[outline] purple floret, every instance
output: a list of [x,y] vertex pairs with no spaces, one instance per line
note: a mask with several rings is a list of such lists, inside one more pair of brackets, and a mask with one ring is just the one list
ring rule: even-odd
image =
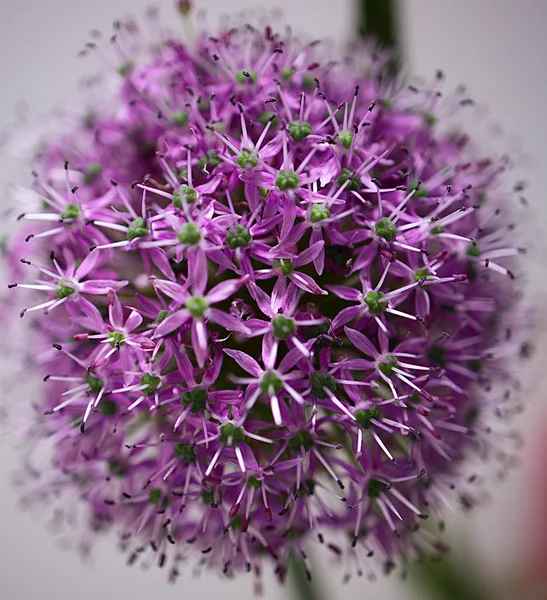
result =
[[247,26],[199,38],[193,46],[171,38],[154,47],[142,62],[127,57],[123,41],[136,36],[134,25],[118,25],[121,85],[104,109],[89,113],[71,132],[47,142],[34,163],[33,208],[18,217],[24,226],[8,250],[14,288],[29,288],[21,315],[34,321],[27,341],[36,370],[44,376],[43,396],[33,399],[38,414],[29,431],[29,444],[51,459],[47,468],[29,469],[35,484],[28,496],[78,498],[85,503],[89,535],[111,528],[118,532],[133,564],[146,548],[174,579],[186,559],[230,575],[271,563],[282,579],[291,553],[308,563],[308,545],[317,539],[353,572],[367,571],[367,557],[375,554],[386,568],[443,547],[437,532],[419,526],[429,515],[438,518],[444,503],[474,504],[472,482],[463,471],[469,454],[500,456],[512,433],[495,418],[512,410],[513,381],[508,369],[521,349],[514,331],[519,321],[518,286],[512,271],[518,252],[507,213],[518,203],[518,194],[504,187],[504,162],[480,156],[463,133],[438,126],[465,98],[440,99],[440,79],[419,90],[385,75],[383,60],[362,49],[346,60],[314,45]]

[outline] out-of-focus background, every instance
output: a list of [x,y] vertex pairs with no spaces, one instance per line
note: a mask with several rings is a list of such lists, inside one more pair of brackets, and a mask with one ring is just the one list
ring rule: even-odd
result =
[[[547,289],[543,230],[547,227],[547,201],[544,171],[547,163],[547,35],[547,2],[542,0],[400,0],[401,20],[406,68],[429,79],[438,68],[447,74],[447,90],[465,82],[484,116],[480,129],[495,137],[498,125],[503,123],[503,137],[496,142],[517,157],[518,167],[511,177],[530,182],[525,194],[531,206],[527,244],[532,250],[528,257],[529,293],[541,298]],[[21,511],[9,480],[18,463],[12,448],[13,438],[0,438],[0,596],[3,600],[127,598],[138,600],[160,597],[164,600],[200,595],[244,599],[253,597],[252,580],[246,576],[230,583],[210,575],[195,580],[190,571],[172,588],[163,572],[127,568],[113,542],[102,542],[89,565],[83,563],[75,552],[64,551],[38,518]],[[547,489],[541,478],[547,479],[543,438],[547,436],[547,387],[541,373],[541,358],[547,345],[547,328],[540,299],[536,316],[535,357],[524,374],[528,411],[518,423],[526,440],[520,469],[505,482],[492,490],[492,503],[467,517],[457,515],[450,519],[446,530],[455,547],[467,555],[479,577],[494,587],[493,598],[513,597],[521,576],[532,578],[547,565],[547,557],[538,551],[547,545]],[[11,126],[23,100],[33,116],[78,99],[77,80],[96,69],[97,62],[76,58],[92,28],[109,33],[112,21],[119,16],[143,16],[150,0],[19,0],[15,2],[0,1],[0,132]],[[207,10],[213,22],[223,12],[279,7],[296,32],[301,31],[317,38],[327,36],[341,43],[355,37],[357,0],[203,0],[195,3]],[[393,599],[424,598],[424,594],[408,583],[380,575],[374,583],[363,578],[342,586],[342,574],[325,563],[315,570],[326,598]],[[0,157],[0,189],[27,174],[15,160]],[[289,596],[267,574],[264,596],[267,600]],[[171,1],[163,0],[162,18],[178,27]],[[10,397],[4,402],[28,402],[27,398]],[[526,598],[547,598],[546,591]]]

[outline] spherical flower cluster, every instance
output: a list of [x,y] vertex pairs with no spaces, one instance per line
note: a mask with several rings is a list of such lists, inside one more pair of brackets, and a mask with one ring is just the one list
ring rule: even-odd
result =
[[169,39],[155,46],[140,64],[125,51],[138,34],[133,24],[118,24],[115,40],[121,84],[109,106],[89,112],[73,130],[45,143],[34,167],[33,207],[20,215],[21,233],[10,243],[12,293],[26,303],[20,314],[31,321],[32,362],[45,380],[28,440],[49,458],[49,468],[31,470],[41,500],[48,495],[84,500],[90,532],[111,528],[120,533],[132,564],[145,549],[176,578],[183,561],[191,559],[229,575],[270,562],[282,578],[291,554],[308,565],[308,544],[315,539],[360,574],[374,553],[387,568],[442,546],[435,529],[422,522],[452,499],[469,506],[474,500],[460,466],[471,449],[485,457],[506,440],[507,430],[494,424],[495,416],[510,411],[511,380],[505,360],[520,351],[512,330],[517,313],[517,287],[508,262],[517,253],[506,212],[519,197],[502,186],[505,163],[477,155],[466,135],[441,126],[467,101],[460,96],[440,99],[440,77],[419,89],[386,75],[382,59],[363,49],[347,58],[329,55],[317,45],[249,26],[198,37],[195,45]]

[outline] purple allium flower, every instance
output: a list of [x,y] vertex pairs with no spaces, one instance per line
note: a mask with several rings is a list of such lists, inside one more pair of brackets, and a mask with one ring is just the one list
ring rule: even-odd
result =
[[[270,562],[282,579],[291,553],[308,563],[308,544],[318,540],[351,572],[367,571],[367,556],[376,555],[387,569],[443,545],[434,529],[419,524],[451,501],[470,506],[475,498],[464,460],[472,452],[504,459],[511,431],[495,419],[512,411],[510,357],[520,354],[518,288],[510,267],[517,249],[507,215],[519,197],[504,186],[505,161],[482,157],[463,133],[439,126],[466,98],[440,99],[440,78],[420,90],[385,75],[382,60],[364,48],[347,58],[322,51],[321,46],[247,26],[200,36],[192,46],[171,38],[154,45],[142,61],[130,53],[139,34],[133,23],[117,23],[114,38],[121,84],[107,106],[89,112],[70,132],[46,142],[34,165],[31,209],[18,217],[25,226],[7,249],[14,290],[33,325],[27,336],[30,364],[44,376],[43,396],[33,400],[38,415],[29,430],[29,473],[35,482],[27,498],[64,497],[83,500],[89,533],[111,528],[119,532],[133,564],[145,549],[175,578],[187,558],[230,575],[245,569],[260,574],[263,562]],[[48,467],[33,466],[37,454],[50,458]],[[31,300],[21,288],[37,291]]]

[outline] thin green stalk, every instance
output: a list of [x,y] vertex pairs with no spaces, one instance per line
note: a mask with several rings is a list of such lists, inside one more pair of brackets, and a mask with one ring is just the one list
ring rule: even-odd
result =
[[358,0],[358,19],[359,29],[358,33],[362,37],[375,39],[380,46],[393,51],[393,57],[390,63],[390,70],[396,72],[400,65],[400,59],[401,53],[399,23],[398,19],[399,5],[399,0]]
[[321,600],[322,596],[316,583],[316,582],[308,580],[308,576],[303,562],[297,560],[292,556],[289,562],[289,570],[290,586],[292,590],[292,595],[295,600]]
[[359,32],[362,37],[373,37],[383,46],[392,48],[397,51],[399,42],[399,36],[397,15],[398,9],[398,0],[358,0],[359,20]]

